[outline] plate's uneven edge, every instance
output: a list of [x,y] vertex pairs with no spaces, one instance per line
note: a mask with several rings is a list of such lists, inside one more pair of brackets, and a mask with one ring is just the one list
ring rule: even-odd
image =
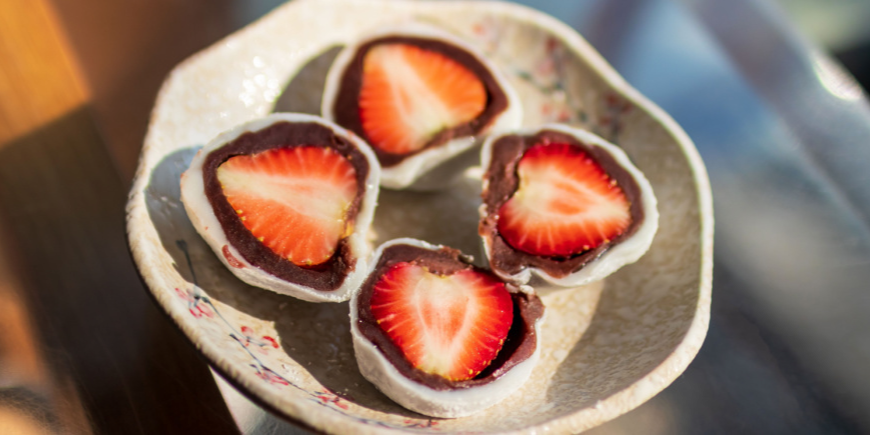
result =
[[[493,3],[490,7],[497,8],[519,20],[526,21],[548,30],[562,39],[565,45],[580,56],[616,90],[654,118],[670,133],[681,148],[692,172],[698,197],[700,224],[700,281],[698,302],[693,320],[680,345],[656,368],[631,386],[610,396],[594,406],[547,423],[545,431],[557,433],[574,433],[587,430],[613,419],[639,406],[669,386],[688,366],[700,350],[709,327],[712,286],[714,220],[711,188],[706,168],[694,143],[672,117],[626,82],[604,58],[584,39],[574,30],[562,22],[539,11],[515,4]],[[534,428],[527,428],[516,433],[528,433]]]
[[132,257],[148,290],[173,322],[214,367],[216,371],[243,394],[253,401],[303,427],[328,433],[345,433],[351,430],[360,434],[376,434],[382,432],[372,427],[336,418],[328,409],[278,398],[260,382],[252,382],[233,365],[223,360],[220,349],[208,341],[194,339],[200,335],[196,327],[180,312],[174,311],[169,298],[154,289],[169,289],[169,283],[164,282],[159,275],[151,273],[147,268],[148,249],[133,234],[137,229],[151,226],[146,204],[146,194],[151,172],[157,165],[149,152],[156,141],[153,127],[158,116],[158,110],[167,98],[174,81],[189,65],[213,52],[221,49],[223,45],[238,38],[245,33],[254,31],[258,25],[286,14],[303,10],[320,3],[316,0],[302,1],[289,1],[258,20],[192,55],[174,67],[166,77],[159,91],[151,113],[148,127],[126,207],[127,239]]
[[526,434],[533,432],[572,433],[585,431],[617,417],[639,406],[669,386],[688,366],[701,348],[709,326],[712,285],[714,219],[711,188],[705,165],[691,139],[672,117],[627,83],[603,57],[583,38],[575,31],[564,23],[539,11],[515,4],[495,2],[484,2],[489,10],[496,10],[517,20],[527,22],[547,30],[560,38],[566,46],[575,52],[613,88],[650,115],[670,133],[682,150],[692,172],[697,192],[700,222],[700,274],[699,296],[693,320],[680,345],[657,367],[637,382],[601,401],[594,406],[548,422],[540,427],[525,428],[511,433]]
[[[563,40],[566,46],[573,50],[612,87],[660,122],[680,146],[693,173],[699,202],[701,263],[699,297],[693,321],[681,343],[660,365],[635,384],[600,401],[597,405],[534,427],[523,428],[515,433],[548,432],[575,432],[589,429],[635,408],[665,388],[684,371],[700,349],[707,331],[709,320],[712,280],[713,221],[712,197],[706,170],[695,147],[687,135],[671,117],[627,84],[599,54],[570,27],[540,12],[519,5],[494,2],[418,2],[413,5],[422,9],[447,7],[458,4],[478,7],[544,28]],[[260,383],[247,381],[247,377],[221,359],[219,349],[209,342],[195,339],[199,334],[193,324],[185,320],[182,314],[171,309],[171,302],[153,289],[164,289],[167,285],[160,277],[147,271],[148,248],[131,234],[150,225],[145,199],[150,174],[157,162],[148,158],[153,138],[151,126],[149,126],[127,208],[128,234],[131,253],[149,290],[174,322],[218,370],[243,390],[248,389],[258,401],[305,425],[310,425],[319,430],[334,432],[376,433],[383,429],[354,423],[344,419],[336,419],[327,409],[280,399]],[[385,0],[297,0],[280,7],[258,22],[200,52],[177,66],[167,78],[158,96],[155,109],[159,106],[174,76],[188,64],[263,21],[311,7],[319,7],[331,3],[352,2],[395,7],[400,2]]]

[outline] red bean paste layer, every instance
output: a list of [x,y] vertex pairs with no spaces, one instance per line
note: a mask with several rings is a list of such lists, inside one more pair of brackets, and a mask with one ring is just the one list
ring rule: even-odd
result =
[[[606,252],[610,248],[634,234],[644,220],[644,214],[640,188],[630,173],[619,164],[610,153],[602,148],[581,142],[573,136],[555,131],[545,130],[531,136],[509,135],[501,137],[493,143],[490,167],[484,176],[488,186],[487,191],[481,192],[487,215],[479,224],[479,233],[490,242],[490,264],[493,269],[514,275],[529,267],[537,268],[557,278],[565,277],[577,271]],[[624,233],[607,243],[602,244],[597,247],[568,257],[551,257],[534,255],[513,248],[498,232],[498,222],[499,210],[512,196],[518,188],[519,182],[517,167],[525,152],[533,146],[545,143],[565,143],[582,149],[613,179],[622,190],[630,204],[631,223]]]
[[338,92],[332,109],[336,123],[352,131],[370,143],[369,139],[366,135],[359,116],[359,97],[362,84],[362,74],[365,55],[375,46],[381,44],[406,44],[442,54],[454,60],[467,68],[481,80],[487,93],[487,101],[484,111],[473,120],[439,132],[419,150],[403,154],[388,153],[372,146],[383,168],[398,165],[407,158],[424,150],[444,144],[455,138],[477,135],[494,121],[496,117],[507,109],[508,102],[505,94],[488,68],[472,54],[454,45],[439,40],[415,37],[390,36],[373,40],[359,47],[340,79]]
[[324,292],[333,291],[340,287],[349,273],[355,268],[357,259],[353,255],[346,239],[341,239],[332,257],[324,263],[310,267],[298,266],[278,255],[259,241],[244,225],[226,198],[217,177],[217,168],[229,159],[235,156],[254,154],[276,148],[306,146],[331,147],[347,159],[356,170],[357,184],[357,193],[347,212],[350,226],[355,221],[365,194],[365,184],[370,168],[365,156],[348,140],[339,136],[329,127],[314,122],[279,122],[258,131],[245,133],[223,146],[209,153],[204,162],[202,170],[206,196],[230,243],[247,262],[281,279]]
[[461,381],[451,381],[441,376],[424,372],[414,367],[376,322],[371,310],[371,300],[375,285],[380,277],[392,266],[401,262],[424,265],[430,272],[443,275],[449,275],[461,270],[472,269],[478,272],[491,274],[491,272],[476,267],[466,262],[458,250],[447,248],[433,250],[407,245],[394,245],[384,250],[373,272],[362,286],[357,302],[358,316],[357,325],[363,336],[377,347],[380,352],[394,365],[403,376],[435,390],[451,390],[468,388],[487,384],[499,378],[512,368],[526,360],[533,354],[538,344],[535,323],[543,316],[544,307],[539,297],[517,291],[511,293],[514,311],[513,322],[501,350],[486,369],[472,379]]

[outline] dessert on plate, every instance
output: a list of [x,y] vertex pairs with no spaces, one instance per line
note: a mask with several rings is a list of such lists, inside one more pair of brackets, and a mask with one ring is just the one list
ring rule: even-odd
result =
[[322,105],[323,116],[356,133],[371,145],[383,168],[381,182],[384,187],[397,189],[410,188],[418,190],[438,189],[447,185],[468,166],[476,162],[479,153],[473,149],[478,137],[494,129],[519,127],[521,120],[521,107],[515,92],[490,62],[463,41],[437,28],[416,22],[378,30],[346,48],[338,55],[328,74]]
[[602,279],[624,265],[637,261],[649,248],[658,226],[658,211],[651,185],[621,149],[588,132],[561,125],[548,125],[538,129],[503,133],[488,138],[482,149],[483,185],[479,230],[491,269],[502,278],[524,284],[531,282],[533,274],[542,279],[532,283],[537,287],[575,287]]
[[365,239],[371,223],[379,187],[379,164],[368,145],[337,125],[311,115],[278,113],[246,123],[220,135],[198,152],[181,178],[181,197],[192,224],[229,270],[246,283],[313,302],[336,302],[348,299],[364,278],[369,249]]
[[389,397],[408,409],[431,416],[452,418],[470,415],[497,403],[516,390],[527,380],[539,357],[538,334],[544,311],[541,301],[529,288],[506,283],[490,272],[474,266],[457,250],[412,239],[396,239],[381,245],[373,256],[369,276],[350,302],[351,326],[355,353],[361,373]]

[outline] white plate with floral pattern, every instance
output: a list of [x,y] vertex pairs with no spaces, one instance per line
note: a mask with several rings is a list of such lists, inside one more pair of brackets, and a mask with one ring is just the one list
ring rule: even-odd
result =
[[[242,391],[290,419],[325,432],[365,434],[401,430],[419,432],[576,432],[591,428],[635,408],[670,384],[687,366],[701,347],[708,326],[712,273],[712,203],[706,170],[690,139],[670,117],[629,86],[579,35],[562,23],[537,11],[508,3],[374,0],[296,0],[183,62],[166,78],[154,110],[127,210],[130,249],[153,297],[217,370]],[[593,285],[543,296],[548,314],[541,333],[542,358],[531,378],[520,390],[489,410],[462,419],[431,419],[406,410],[380,393],[358,373],[350,336],[347,304],[312,304],[245,285],[228,272],[192,227],[179,200],[179,177],[198,148],[224,130],[276,110],[318,113],[325,74],[339,47],[375,27],[410,20],[423,21],[449,31],[481,50],[502,69],[522,97],[526,126],[559,121],[590,130],[621,146],[652,183],[661,211],[659,232],[649,252],[638,262]],[[480,257],[477,226],[480,185],[474,170],[454,189],[439,193],[382,192],[375,217],[373,243],[406,236],[448,245]]]

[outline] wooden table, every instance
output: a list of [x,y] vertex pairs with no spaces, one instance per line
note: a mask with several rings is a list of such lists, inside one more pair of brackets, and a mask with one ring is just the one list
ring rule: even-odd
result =
[[[5,0],[0,11],[0,332],[0,433],[105,433],[109,434],[234,433],[272,433],[301,431],[256,407],[215,377],[193,347],[150,300],[126,251],[124,205],[153,101],[164,76],[178,62],[275,7],[280,0]],[[863,295],[869,238],[827,239],[818,249],[854,250],[854,263],[837,263],[821,295],[801,278],[806,265],[789,269],[795,251],[787,243],[766,248],[763,267],[738,267],[759,248],[741,234],[754,219],[745,219],[748,210],[779,216],[775,224],[753,228],[757,234],[778,235],[780,223],[813,218],[813,212],[793,204],[829,204],[825,234],[837,236],[853,226],[867,228],[870,192],[861,172],[844,169],[867,153],[864,133],[851,145],[842,131],[863,132],[870,117],[861,94],[813,95],[811,101],[825,103],[825,113],[841,113],[836,121],[861,128],[830,131],[815,123],[807,104],[790,97],[824,91],[824,74],[795,61],[806,53],[780,38],[784,32],[763,19],[752,0],[534,2],[580,29],[626,78],[674,115],[696,141],[710,171],[717,203],[717,258],[711,331],[698,358],[674,385],[638,409],[594,431],[598,433],[855,433],[870,429],[865,371],[870,355],[854,353],[866,335],[867,300]],[[669,75],[685,73],[663,61],[650,70],[638,68],[636,48],[665,47],[676,42],[654,41],[649,36],[673,34],[649,29],[693,20],[674,14],[696,13],[698,28],[718,44],[702,50],[662,51],[669,62],[691,61],[683,66],[705,66],[713,90],[726,89],[711,106],[694,91],[665,91]],[[820,179],[792,160],[765,161],[753,153],[765,147],[739,148],[766,131],[744,116],[747,108],[779,116],[761,127],[777,126],[792,135],[783,155],[810,156],[830,177]],[[780,176],[781,186],[763,182],[750,189],[728,189],[755,174],[741,171],[750,164]],[[748,46],[774,47],[779,58],[755,57]],[[823,301],[833,312],[799,311]],[[787,293],[777,285],[783,281],[804,293]],[[723,134],[736,132],[737,143],[719,141]],[[779,270],[778,281],[766,279],[765,270]],[[715,55],[734,64],[705,63]],[[828,190],[840,195],[830,202],[823,201]],[[751,33],[756,44],[746,44],[740,38]],[[841,156],[828,150],[849,150]],[[645,36],[631,39],[634,30]]]
[[0,9],[0,329],[0,433],[239,433],[238,429],[204,360],[149,298],[126,249],[124,211],[128,187],[153,100],[162,78],[177,61],[235,29],[228,17],[232,4],[226,1],[143,1],[9,0]]

